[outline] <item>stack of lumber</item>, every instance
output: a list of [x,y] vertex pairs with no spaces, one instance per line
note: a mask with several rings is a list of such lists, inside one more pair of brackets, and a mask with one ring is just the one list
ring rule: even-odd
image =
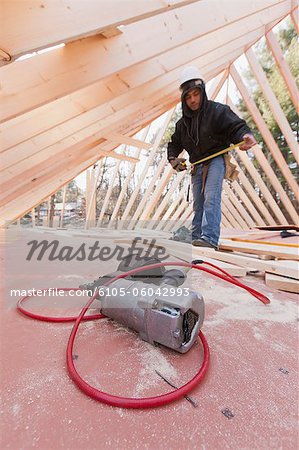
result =
[[[222,239],[219,252],[211,248],[201,247],[194,247],[188,244],[163,238],[158,238],[155,245],[165,248],[169,255],[180,259],[189,262],[195,259],[203,259],[216,264],[234,276],[244,276],[249,272],[263,272],[265,276],[265,282],[269,287],[289,292],[298,293],[299,289],[299,265],[298,244],[293,244],[258,241],[253,242],[243,239],[237,241],[230,239]],[[130,243],[131,239],[117,239],[116,242],[121,243]]]
[[[283,240],[278,241],[280,235],[272,231],[262,232],[250,232],[244,235],[222,238],[219,251],[205,247],[195,247],[190,244],[176,241],[169,239],[172,234],[154,230],[143,229],[133,230],[111,230],[106,228],[85,230],[57,230],[41,227],[35,227],[35,233],[50,233],[78,237],[87,237],[107,240],[115,243],[130,244],[138,237],[138,247],[142,246],[146,248],[150,246],[165,248],[170,260],[176,259],[187,262],[197,259],[203,259],[208,262],[214,263],[235,277],[244,277],[247,273],[262,272],[265,277],[265,284],[272,288],[294,293],[299,293],[299,244]],[[277,241],[273,242],[259,240],[267,237],[272,238],[277,237]]]
[[[298,245],[284,242],[273,242],[253,240],[241,238],[222,239],[220,249],[223,250],[227,250],[235,252],[256,255],[260,258],[267,257],[275,259],[277,261],[271,261],[268,268],[265,265],[265,284],[269,287],[288,292],[299,293],[299,284],[298,280],[299,276],[299,269],[298,264],[299,258]],[[273,268],[273,263],[277,266]]]

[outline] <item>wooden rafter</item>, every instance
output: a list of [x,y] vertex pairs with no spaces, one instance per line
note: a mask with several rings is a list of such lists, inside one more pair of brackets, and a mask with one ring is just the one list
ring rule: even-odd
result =
[[283,55],[282,51],[278,42],[272,30],[268,30],[270,31],[266,34],[266,38],[269,46],[275,59],[276,63],[285,82],[290,94],[292,101],[298,113],[299,111],[299,92],[298,88],[286,61]]
[[230,72],[242,96],[248,110],[251,114],[268,148],[287,182],[299,201],[298,190],[298,186],[280,150],[261,115],[254,101],[250,95],[246,87],[236,69],[232,64]]
[[[278,179],[276,175],[262,151],[261,147],[257,145],[251,149],[256,159],[260,165],[267,177],[270,183],[274,188],[279,195],[282,203],[296,224],[298,219],[298,215],[296,210],[286,193]],[[276,216],[280,220],[286,221],[285,217],[282,214],[275,201],[272,204],[276,210]],[[247,155],[240,153],[239,154],[243,162]],[[251,171],[256,172],[256,171],[251,161],[249,163],[251,167]],[[238,111],[236,111],[240,117],[242,114]],[[259,173],[258,175],[258,179],[261,180]]]
[[[180,182],[180,175],[175,177],[167,193],[161,196],[173,173],[168,164],[163,172],[164,156],[145,194],[144,205],[140,203],[132,216],[131,210],[153,161],[154,147],[134,137],[135,133],[178,102],[178,81],[182,66],[192,64],[200,67],[206,82],[214,77],[212,99],[216,98],[230,72],[263,136],[278,166],[296,196],[295,181],[287,164],[257,110],[232,63],[244,50],[259,82],[263,84],[264,94],[294,154],[296,149],[290,127],[279,109],[250,47],[267,32],[269,44],[277,61],[282,61],[280,69],[294,101],[297,91],[271,31],[272,26],[292,10],[293,20],[295,11],[294,2],[287,0],[263,0],[263,5],[249,0],[244,8],[235,8],[234,2],[217,1],[218,15],[207,0],[183,2],[175,1],[171,2],[176,11],[165,10],[165,2],[152,1],[143,17],[137,9],[128,19],[131,23],[122,29],[122,33],[106,38],[95,36],[76,41],[76,35],[66,47],[19,63],[15,62],[2,68],[3,80],[3,107],[2,174],[2,219],[11,221],[32,208],[70,180],[82,170],[106,156],[114,156],[120,165],[122,158],[130,162],[129,173],[112,215],[109,227],[118,219],[122,200],[142,147],[150,150],[149,163],[141,175],[136,191],[127,204],[122,218],[130,228],[144,226],[144,220],[150,221],[146,226],[169,231],[190,219],[192,208],[184,199],[186,185],[175,195]],[[228,226],[246,229],[257,224],[288,223],[251,160],[243,153],[239,157],[255,183],[254,189],[244,173],[240,173],[240,181],[224,185],[222,222]],[[266,158],[256,150],[255,157],[279,196],[287,211],[294,221],[298,216]],[[119,143],[137,147],[133,158],[113,151]],[[95,220],[94,181],[86,218]],[[112,179],[98,220],[101,225],[113,187]],[[17,64],[23,68],[24,77],[19,79],[13,73]],[[200,12],[199,23],[190,22],[190,13]],[[109,33],[117,22],[108,25],[101,31]],[[210,13],[213,20],[207,20]],[[85,22],[86,29],[91,25]]]
[[[2,68],[2,99],[1,122],[61,97],[65,96],[129,67],[158,57],[157,66],[168,67],[163,61],[162,53],[174,51],[179,56],[175,59],[173,53],[169,55],[177,67],[188,62],[192,57],[189,47],[195,44],[196,39],[201,38],[207,52],[216,51],[223,46],[221,53],[225,53],[225,46],[234,45],[236,39],[244,37],[243,49],[251,40],[255,41],[264,34],[264,25],[281,19],[288,11],[288,0],[273,4],[273,0],[265,0],[257,6],[256,1],[248,0],[243,8],[236,8],[233,2],[223,4],[220,0],[216,0],[218,13],[215,17],[213,8],[204,0],[182,8],[175,13],[170,12],[127,26],[122,35],[107,41],[104,37],[102,43],[99,37],[92,37],[73,43],[49,53],[42,54],[35,58],[14,63]],[[21,73],[26,73],[26,77],[21,79],[16,76],[15,64],[19,64]],[[206,39],[207,35],[215,31],[215,39]],[[190,21],[190,16],[198,17],[197,21]],[[184,51],[183,45],[187,45],[187,52]],[[229,35],[230,27],[235,31]],[[193,50],[199,48],[199,41]],[[219,33],[223,29],[223,36]],[[152,71],[155,66],[150,65]],[[229,22],[225,17],[230,17]]]
[[271,88],[266,76],[257,59],[252,49],[251,48],[246,51],[246,56],[254,74],[256,79],[258,82],[266,99],[267,99],[271,110],[291,150],[297,163],[299,164],[299,157],[298,146],[291,128],[284,114],[280,105]]
[[124,26],[173,9],[191,4],[197,0],[171,0],[166,2],[159,0],[139,0],[135,2],[128,0],[115,0],[105,3],[92,0],[77,1],[43,0],[42,4],[35,0],[1,0],[1,26],[0,41],[13,60],[22,55],[28,53],[52,46],[62,42],[66,43],[98,34],[107,34],[120,25]]

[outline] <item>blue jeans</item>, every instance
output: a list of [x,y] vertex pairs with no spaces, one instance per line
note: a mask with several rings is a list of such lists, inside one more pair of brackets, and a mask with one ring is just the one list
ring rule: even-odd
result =
[[225,173],[225,165],[223,156],[218,156],[210,161],[208,173],[205,184],[204,192],[201,194],[202,184],[202,174],[203,166],[201,163],[197,168],[196,172],[192,177],[193,201],[194,216],[192,223],[192,241],[201,238],[217,247],[220,234],[221,210],[221,198],[222,186]]

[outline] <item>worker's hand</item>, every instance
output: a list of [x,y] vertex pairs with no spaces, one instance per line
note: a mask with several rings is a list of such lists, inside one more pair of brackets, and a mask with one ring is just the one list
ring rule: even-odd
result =
[[253,147],[253,146],[257,144],[257,143],[253,135],[251,134],[245,134],[243,137],[244,144],[242,144],[239,148],[240,150],[245,151],[246,151]]
[[187,168],[186,164],[182,164],[187,160],[183,158],[175,158],[170,161],[171,166],[172,164],[173,169],[179,172],[186,170]]

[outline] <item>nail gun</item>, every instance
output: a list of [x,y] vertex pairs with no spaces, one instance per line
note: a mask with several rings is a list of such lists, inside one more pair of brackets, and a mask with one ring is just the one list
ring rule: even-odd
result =
[[98,290],[97,298],[101,304],[101,313],[138,332],[142,339],[152,344],[160,344],[182,353],[187,352],[196,340],[204,319],[204,302],[202,296],[186,287],[182,286],[186,279],[186,272],[176,269],[166,270],[162,264],[159,268],[150,269],[110,282],[113,278],[128,271],[138,268],[160,263],[159,259],[152,257],[143,257],[138,254],[130,254],[123,258],[118,267],[116,272],[110,273],[100,277],[91,283],[80,285],[81,289],[88,290],[90,297]]

